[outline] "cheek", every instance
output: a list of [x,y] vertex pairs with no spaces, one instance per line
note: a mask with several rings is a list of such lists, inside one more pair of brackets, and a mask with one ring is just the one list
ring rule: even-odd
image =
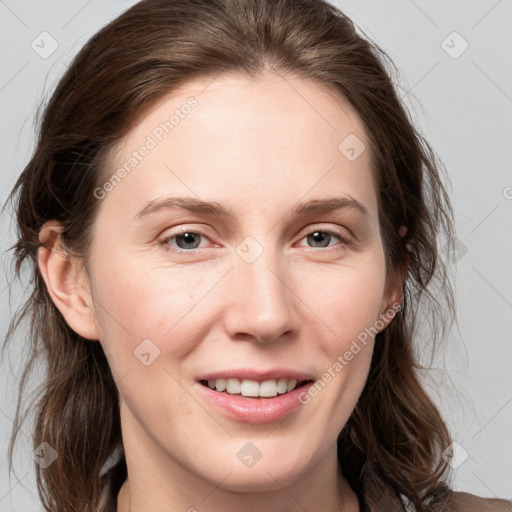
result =
[[[326,439],[332,439],[337,436],[350,417],[365,386],[370,368],[373,352],[376,323],[379,319],[384,282],[383,267],[379,267],[379,262],[375,261],[373,269],[367,268],[365,272],[348,272],[338,273],[336,279],[331,279],[328,293],[311,294],[303,300],[308,304],[315,304],[315,310],[321,318],[321,329],[329,335],[318,336],[313,355],[321,364],[321,372],[314,387],[303,398],[303,403],[315,409],[318,424],[322,425]],[[314,436],[317,425],[306,425],[307,436]]]
[[320,319],[316,324],[324,334],[315,338],[315,355],[322,363],[322,373],[318,386],[318,393],[325,404],[326,417],[339,417],[342,425],[348,418],[347,413],[351,412],[364,387],[371,362],[375,335],[382,326],[380,320],[385,279],[383,260],[376,251],[374,257],[368,258],[364,265],[336,269],[325,276],[326,286],[312,289],[305,285],[310,281],[306,276],[301,293],[304,301]]
[[301,287],[298,291],[303,302],[308,305],[320,321],[320,325],[331,341],[331,351],[342,350],[346,344],[370,327],[374,326],[382,309],[382,305],[385,282],[385,269],[382,261],[377,250],[374,257],[366,258],[360,265],[334,268],[321,274],[315,269],[301,279]]
[[197,303],[201,295],[200,291],[204,287],[203,278],[197,272],[193,273],[173,269],[147,270],[148,266],[142,264],[134,265],[127,261],[121,261],[114,266],[104,266],[96,272],[95,279],[98,284],[95,290],[100,307],[98,307],[100,327],[105,335],[110,330],[129,332],[136,336],[161,336],[166,332]]
[[[127,388],[120,390],[127,393],[127,401],[131,393],[130,383],[140,383],[153,389],[162,387],[179,392],[173,377],[181,379],[180,361],[207,336],[207,323],[202,321],[209,315],[205,311],[206,302],[199,301],[218,280],[217,274],[203,276],[198,272],[153,267],[118,258],[104,258],[105,264],[97,267],[93,273],[95,310],[101,342],[116,382],[120,379]],[[187,415],[186,402],[180,413]],[[164,370],[172,368],[172,376]],[[136,397],[137,387],[133,391]]]
[[[169,360],[180,361],[190,340],[196,338],[187,320],[194,323],[191,294],[186,282],[177,280],[176,272],[162,271],[149,273],[144,265],[135,265],[127,259],[110,258],[106,264],[97,268],[93,275],[97,317],[103,347],[121,397],[126,405],[126,416],[132,428],[139,424],[148,430],[157,410],[161,425],[172,425],[178,415],[184,423],[194,412],[193,406],[183,393],[179,383],[182,379],[180,365],[170,365]],[[204,279],[196,275],[196,283],[189,283],[195,288]]]

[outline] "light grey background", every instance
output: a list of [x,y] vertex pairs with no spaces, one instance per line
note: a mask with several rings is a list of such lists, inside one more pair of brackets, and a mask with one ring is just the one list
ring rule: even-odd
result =
[[[445,417],[459,446],[454,463],[454,488],[483,496],[512,499],[512,336],[512,274],[511,270],[512,196],[512,30],[512,0],[350,0],[333,1],[391,56],[401,72],[401,94],[421,129],[445,163],[451,182],[451,196],[455,206],[459,249],[456,255],[456,286],[460,332],[454,329],[426,384]],[[20,0],[0,0],[0,103],[1,107],[0,142],[0,199],[3,204],[17,177],[29,159],[34,143],[33,116],[41,98],[46,97],[72,58],[89,37],[110,20],[135,2],[118,0]],[[3,365],[0,375],[0,512],[40,510],[32,467],[29,427],[25,424],[15,460],[20,483],[13,477],[9,483],[6,458],[7,442],[15,409],[16,378],[7,375],[8,368]],[[0,321],[2,340],[10,317],[6,284],[6,259],[3,254],[0,281]],[[1,217],[1,251],[13,242],[12,222],[7,214]],[[33,40],[42,49],[41,38],[45,38],[45,52],[52,48],[45,30],[59,46],[48,58],[42,58],[31,46]],[[12,301],[15,307],[21,291],[14,289]],[[428,339],[418,340],[419,345],[428,343]]]

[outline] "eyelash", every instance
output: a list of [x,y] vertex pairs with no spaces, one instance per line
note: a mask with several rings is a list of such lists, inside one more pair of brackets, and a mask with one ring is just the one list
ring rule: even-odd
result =
[[[164,250],[168,252],[172,252],[180,254],[197,252],[198,248],[187,250],[173,247],[168,243],[177,237],[186,233],[191,233],[195,235],[199,235],[209,240],[209,237],[204,233],[200,231],[196,231],[189,229],[184,229],[163,238],[159,243],[163,246]],[[342,250],[346,245],[350,245],[351,241],[345,234],[340,231],[331,229],[320,229],[316,228],[304,235],[301,240],[312,234],[318,232],[336,236],[342,242],[341,247],[333,250],[337,252]],[[314,251],[326,249],[331,246],[328,246],[324,248],[309,248]]]

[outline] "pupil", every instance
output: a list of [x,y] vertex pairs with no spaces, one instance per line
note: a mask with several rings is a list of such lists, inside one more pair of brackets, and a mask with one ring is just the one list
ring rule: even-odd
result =
[[185,234],[184,232],[181,236],[184,242],[184,244],[187,244],[194,243],[195,234],[187,232]]
[[327,241],[327,238],[323,232],[314,232],[314,233],[310,235],[315,243],[320,243],[325,242],[326,239]]

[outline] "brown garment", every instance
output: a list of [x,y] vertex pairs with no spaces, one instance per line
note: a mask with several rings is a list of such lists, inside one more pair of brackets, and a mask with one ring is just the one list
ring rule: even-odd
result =
[[[367,461],[362,473],[362,492],[358,493],[360,512],[411,512],[415,510],[412,506],[408,507],[405,503],[405,498],[401,498],[399,493],[394,492],[392,488],[384,482],[374,464]],[[512,512],[512,501],[495,498],[484,498],[465,492],[452,491],[446,484],[440,483],[437,498],[431,506],[432,512]]]

